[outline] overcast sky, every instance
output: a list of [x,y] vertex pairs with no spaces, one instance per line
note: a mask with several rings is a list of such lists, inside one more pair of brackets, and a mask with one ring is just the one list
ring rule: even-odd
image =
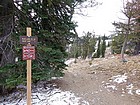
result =
[[80,37],[81,36],[82,36],[83,31],[86,32],[92,32],[94,31],[96,35],[110,35],[112,30],[113,32],[114,30],[114,25],[113,27],[112,22],[117,21],[119,21],[119,18],[123,18],[123,14],[121,13],[122,7],[123,5],[122,0],[96,0],[102,2],[102,5],[101,5],[97,7],[92,8],[88,8],[85,13],[89,14],[87,15],[89,16],[81,16],[76,14],[76,16],[75,14],[73,20],[78,22],[78,27],[76,29]]

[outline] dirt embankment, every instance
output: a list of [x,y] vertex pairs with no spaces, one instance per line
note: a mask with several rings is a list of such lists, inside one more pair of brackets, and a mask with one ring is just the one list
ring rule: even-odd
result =
[[[77,60],[77,63],[73,63],[69,66],[67,71],[64,72],[66,73],[64,77],[64,78],[58,81],[57,81],[59,86],[62,90],[66,90],[74,92],[77,96],[81,97],[88,102],[89,102],[89,105],[140,105],[140,58],[139,56],[127,57],[128,62],[123,62],[125,63],[120,62],[120,61],[117,56],[111,56],[107,58],[98,58],[93,60],[91,65],[89,65],[89,60]],[[82,102],[81,105],[83,105]]]

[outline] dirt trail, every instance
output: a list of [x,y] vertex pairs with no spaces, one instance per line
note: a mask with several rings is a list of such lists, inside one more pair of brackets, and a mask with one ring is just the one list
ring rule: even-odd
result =
[[[134,68],[134,62],[132,66],[131,63],[133,62],[129,63],[123,64],[119,62],[120,61],[116,58],[113,58],[112,60],[111,56],[109,59],[96,59],[92,61],[92,65],[89,65],[89,61],[80,60],[79,59],[75,65],[74,63],[69,66],[67,72],[66,70],[64,78],[58,81],[59,87],[63,90],[74,92],[77,96],[81,97],[88,102],[89,102],[89,105],[140,105],[140,95],[133,94],[133,95],[128,94],[123,92],[125,94],[122,94],[122,90],[126,91],[122,82],[121,86],[120,84],[117,85],[118,89],[116,90],[110,89],[105,87],[105,85],[110,78],[114,75],[125,73],[130,73],[130,71],[128,67],[129,66],[131,70],[140,68],[139,67],[138,64],[137,66],[136,68],[136,64]],[[139,86],[140,85],[135,82],[137,84],[137,88],[140,88]],[[131,60],[132,61],[133,61],[132,57]],[[137,60],[137,64],[139,63],[138,62]],[[140,81],[135,80],[138,82]],[[81,105],[83,105],[82,102]],[[127,67],[127,72],[126,70]]]

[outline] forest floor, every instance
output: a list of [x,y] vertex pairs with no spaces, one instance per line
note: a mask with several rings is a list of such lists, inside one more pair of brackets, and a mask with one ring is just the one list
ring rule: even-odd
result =
[[[32,90],[32,97],[33,105],[140,105],[140,56],[126,56],[127,60],[127,62],[120,62],[119,55],[111,55],[106,58],[95,58],[95,59],[91,61],[87,59],[88,60],[77,59],[77,63],[70,62],[65,73],[65,75],[63,78],[55,79],[48,84],[46,81],[46,86],[51,88],[45,88],[44,86],[44,82],[42,86],[42,82]],[[9,96],[1,98],[0,101],[0,105],[26,105],[26,97],[25,90],[24,94],[15,93]],[[54,92],[52,92],[48,91],[48,89],[52,91]],[[73,59],[69,60],[73,62]],[[13,103],[13,99],[15,100]]]

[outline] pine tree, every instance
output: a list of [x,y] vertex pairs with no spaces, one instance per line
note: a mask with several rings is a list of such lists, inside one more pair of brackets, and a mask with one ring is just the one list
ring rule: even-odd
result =
[[99,58],[101,54],[101,47],[100,42],[101,44],[101,39],[99,35],[98,41],[98,45],[97,50],[96,57]]
[[101,50],[101,56],[104,57],[105,57],[106,44],[105,37],[106,39],[105,34],[102,39],[102,43]]
[[[33,36],[37,36],[39,40],[36,49],[36,60],[33,61],[32,70],[32,78],[33,82],[36,82],[40,80],[47,80],[52,78],[50,77],[56,77],[63,76],[63,72],[66,66],[64,62],[67,56],[66,49],[66,45],[70,43],[72,38],[74,38],[76,34],[75,31],[76,24],[72,21],[72,18],[74,13],[74,9],[77,4],[80,4],[85,1],[61,0],[1,0],[0,3],[0,15],[3,17],[2,13],[6,16],[9,16],[8,19],[5,17],[4,18],[5,21],[2,21],[2,23],[7,23],[3,32],[3,27],[1,27],[5,25],[0,24],[0,33],[2,33],[1,38],[2,36],[2,45],[3,44],[0,50],[4,50],[0,52],[0,59],[4,60],[1,56],[5,57],[3,64],[1,65],[0,72],[0,91],[6,89],[10,89],[15,87],[16,85],[21,84],[25,84],[26,82],[26,62],[22,60],[22,45],[19,44],[19,36],[23,36],[26,35],[26,27],[31,27],[32,29],[32,34]],[[18,62],[13,61],[16,58],[18,58]],[[9,19],[11,19],[10,23]],[[4,56],[1,54],[5,54]],[[4,6],[4,11],[3,9]]]
[[[60,0],[61,1],[56,0],[50,1],[52,0],[42,0],[44,1],[36,0],[24,0],[22,1],[15,1],[14,10],[14,23],[15,21],[14,29],[10,35],[12,35],[10,39],[12,43],[13,47],[10,47],[14,53],[15,57],[11,57],[11,60],[18,56],[18,62],[10,64],[7,64],[7,62],[5,62],[5,66],[1,67],[0,70],[0,76],[3,78],[0,78],[0,90],[10,89],[15,87],[16,85],[21,84],[25,84],[26,82],[26,62],[22,60],[22,45],[19,44],[19,36],[23,36],[26,35],[26,27],[31,27],[32,29],[32,35],[38,37],[39,41],[36,48],[36,60],[33,61],[32,70],[32,78],[33,82],[36,82],[40,80],[47,80],[52,78],[50,77],[56,77],[63,76],[63,70],[64,70],[66,66],[64,62],[67,55],[65,51],[65,47],[67,43],[69,43],[71,38],[75,36],[74,30],[76,25],[72,22],[72,19],[74,7],[74,1],[70,1],[70,0],[66,1]],[[9,41],[8,44],[10,43],[11,44]]]

